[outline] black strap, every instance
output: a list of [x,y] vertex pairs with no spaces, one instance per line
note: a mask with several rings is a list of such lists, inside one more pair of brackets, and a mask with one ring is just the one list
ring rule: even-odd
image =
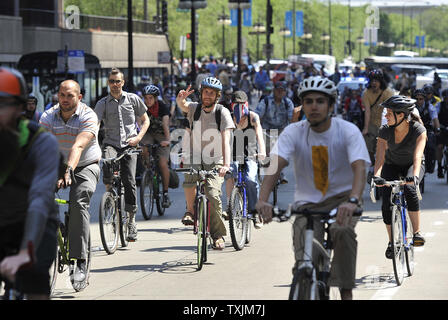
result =
[[[218,130],[218,131],[222,131],[220,130],[221,122],[221,115],[222,105],[217,104],[215,107],[215,120],[217,124]],[[190,124],[190,129],[192,132],[194,122],[199,120],[200,118],[201,113],[202,109],[202,105],[200,104],[198,104],[196,108],[193,116],[193,120]]]
[[372,108],[375,106],[382,95],[382,93],[385,91],[383,90],[372,105],[369,107]]

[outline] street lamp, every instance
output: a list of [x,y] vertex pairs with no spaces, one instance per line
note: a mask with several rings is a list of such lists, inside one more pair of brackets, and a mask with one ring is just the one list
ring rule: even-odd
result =
[[312,39],[312,33],[305,33],[302,35],[302,39],[306,40],[305,41],[305,46],[306,50],[304,50],[306,54],[307,52],[308,54],[309,40]]
[[359,62],[361,62],[361,46],[364,41],[365,41],[363,37],[358,37],[357,40],[356,40],[359,46]]
[[259,53],[259,38],[260,34],[264,34],[266,30],[265,26],[262,23],[258,22],[256,23],[255,23],[253,27],[254,31],[249,34],[255,34],[257,38],[257,47],[256,58],[258,62],[260,60]]
[[323,54],[325,54],[325,41],[326,41],[330,40],[330,36],[328,34],[324,33],[323,33],[321,37],[321,39],[323,43]]
[[283,36],[283,57],[285,61],[286,59],[286,45],[285,41],[286,37],[290,36],[291,35],[291,31],[287,28],[281,28],[280,31],[280,35]]
[[224,14],[224,8],[223,11],[222,15],[219,15],[218,20],[218,24],[222,25],[222,58],[225,59],[225,27],[226,25],[230,25],[232,21],[231,20],[228,15]]

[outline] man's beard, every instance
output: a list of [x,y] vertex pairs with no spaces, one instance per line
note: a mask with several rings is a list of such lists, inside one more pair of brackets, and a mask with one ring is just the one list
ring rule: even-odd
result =
[[19,140],[19,133],[10,129],[0,129],[0,150],[2,150],[2,155],[4,155],[0,157],[0,170],[5,170],[10,163],[17,161],[18,156],[20,152],[20,148],[18,140]]

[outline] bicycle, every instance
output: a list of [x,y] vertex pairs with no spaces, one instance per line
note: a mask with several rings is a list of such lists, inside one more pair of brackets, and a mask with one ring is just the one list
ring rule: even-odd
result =
[[149,155],[149,166],[145,170],[142,176],[140,187],[140,198],[141,208],[142,214],[145,220],[150,220],[152,217],[155,202],[159,216],[164,216],[165,208],[162,204],[163,198],[161,187],[162,189],[162,179],[159,166],[158,164],[159,158],[157,155],[157,151],[161,144],[147,144]]
[[70,258],[69,249],[69,219],[70,214],[69,211],[70,208],[69,201],[55,197],[55,201],[59,206],[64,205],[68,205],[68,210],[64,212],[64,222],[60,221],[57,231],[57,245],[56,262],[52,267],[52,271],[50,274],[50,281],[51,295],[54,290],[58,273],[63,273],[68,268],[71,282],[74,289],[77,292],[81,291],[86,288],[89,283],[89,277],[91,265],[91,241],[90,232],[89,234],[86,263],[86,275],[85,280],[79,283],[74,281],[74,277],[73,277],[75,266],[77,259]]
[[442,164],[443,171],[446,179],[446,183],[448,184],[448,145],[445,145],[443,149],[443,153]]
[[[392,260],[395,279],[399,287],[404,279],[405,264],[408,276],[412,276],[414,269],[414,247],[412,239],[413,239],[413,229],[407,209],[407,205],[404,193],[404,186],[407,182],[403,179],[398,180],[388,181],[384,182],[384,186],[390,186],[392,189],[390,199],[392,206],[391,239],[392,239],[391,243],[393,252],[393,258]],[[377,201],[376,200],[372,193],[374,182],[372,181],[370,196],[373,203]],[[418,199],[422,199],[418,184],[416,187]]]
[[[330,288],[328,285],[328,281],[330,273],[332,249],[332,239],[329,231],[331,224],[336,221],[337,208],[330,211],[321,211],[306,209],[292,209],[291,203],[287,210],[273,208],[273,218],[280,222],[288,221],[292,215],[301,215],[307,219],[306,225],[303,260],[296,267],[293,278],[289,295],[289,300],[330,300]],[[324,224],[324,229],[325,233],[323,245],[314,237],[314,217],[319,217]],[[318,252],[318,261],[316,264],[312,259],[314,251]],[[357,209],[352,216],[360,216],[362,213],[362,209]]]
[[106,190],[101,199],[99,211],[99,225],[102,244],[105,250],[108,254],[112,254],[116,251],[118,244],[118,236],[119,236],[122,247],[127,247],[129,242],[128,235],[128,226],[129,218],[125,208],[124,187],[122,184],[120,166],[121,159],[126,156],[141,153],[141,149],[129,148],[114,158],[101,159],[102,162],[110,164],[110,169],[113,175],[112,179],[113,179],[110,190]]
[[196,183],[196,195],[194,205],[194,223],[193,232],[197,237],[197,270],[200,271],[203,265],[207,260],[207,239],[210,235],[210,205],[205,193],[205,186],[207,177],[215,175],[218,173],[215,169],[209,171],[205,170],[199,170],[192,168],[176,168],[175,171],[190,174],[197,174],[200,178]]

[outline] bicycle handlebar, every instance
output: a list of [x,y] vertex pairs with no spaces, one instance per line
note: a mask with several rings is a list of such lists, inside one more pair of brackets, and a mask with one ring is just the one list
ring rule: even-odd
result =
[[113,158],[104,158],[100,160],[103,162],[115,162],[121,160],[124,156],[129,155],[139,154],[142,153],[142,149],[136,148],[128,148],[119,155]]
[[[331,218],[335,218],[337,214],[338,208],[335,208],[329,211],[325,211],[313,210],[307,208],[301,209],[292,209],[292,205],[290,204],[287,209],[279,209],[275,207],[273,209],[273,218],[280,222],[286,221],[290,219],[292,215],[300,215],[317,216],[321,216],[323,219],[328,220],[328,223],[332,223],[335,221]],[[353,216],[362,216],[363,208],[357,208],[353,214]]]
[[[410,183],[403,179],[397,179],[399,180],[383,181],[385,182],[381,185],[377,187],[379,187],[385,186],[393,188],[394,187],[400,187],[404,185]],[[377,186],[372,178],[371,182],[370,191],[370,197],[373,203],[376,203],[376,199],[374,193],[374,188]],[[420,201],[422,200],[422,196],[420,191],[419,184],[415,184],[416,188],[417,196]]]
[[175,168],[174,171],[184,173],[191,174],[195,174],[207,176],[210,175],[214,175],[218,174],[218,170],[217,169],[207,170],[200,169],[200,170],[192,168]]

